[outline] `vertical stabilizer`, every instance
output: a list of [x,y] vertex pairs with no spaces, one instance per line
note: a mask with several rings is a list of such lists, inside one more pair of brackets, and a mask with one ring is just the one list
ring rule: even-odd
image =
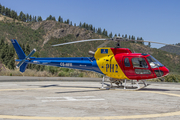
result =
[[22,49],[16,40],[12,39],[11,40],[11,41],[14,47],[19,58],[20,59],[25,59],[26,56]]

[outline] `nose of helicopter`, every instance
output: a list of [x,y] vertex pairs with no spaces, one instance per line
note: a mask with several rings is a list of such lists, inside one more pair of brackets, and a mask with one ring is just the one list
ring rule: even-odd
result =
[[157,77],[160,77],[168,75],[169,71],[165,66],[161,67],[157,68],[159,69],[154,70],[155,73]]
[[164,70],[162,70],[164,74],[163,76],[165,76],[169,74],[169,71],[165,66],[161,68]]

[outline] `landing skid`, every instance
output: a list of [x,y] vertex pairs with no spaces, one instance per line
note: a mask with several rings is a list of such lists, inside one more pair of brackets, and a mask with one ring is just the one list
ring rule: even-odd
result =
[[[109,79],[109,80],[104,76],[101,85],[102,83],[102,87],[99,89],[104,90],[127,90],[125,91],[130,90],[132,91],[139,90],[148,86],[149,84],[146,83],[145,80],[140,80],[140,82],[136,80],[119,80],[115,79],[117,80]],[[107,83],[107,81],[110,81],[110,84],[105,83],[105,78]],[[116,85],[113,85],[114,84]]]

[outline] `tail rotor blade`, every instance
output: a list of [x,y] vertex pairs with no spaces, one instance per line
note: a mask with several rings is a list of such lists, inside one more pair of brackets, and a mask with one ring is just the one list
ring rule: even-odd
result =
[[27,57],[28,58],[32,56],[36,51],[35,47]]
[[27,59],[22,59],[24,60],[20,61],[16,67],[17,68],[19,68],[26,60]]
[[18,68],[28,59],[36,52],[36,49],[34,48],[29,55],[24,58],[26,59],[24,59],[18,63],[19,64],[15,67]]

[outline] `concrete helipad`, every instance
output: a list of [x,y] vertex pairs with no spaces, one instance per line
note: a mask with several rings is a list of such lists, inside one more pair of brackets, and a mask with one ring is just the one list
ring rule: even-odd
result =
[[49,78],[27,77],[4,77],[0,76],[0,119],[17,119],[15,120],[22,119],[24,120],[29,119],[33,120],[36,119],[41,120],[45,119],[50,120],[67,119],[72,120],[76,119],[81,120],[87,120],[94,119],[99,120],[110,119],[131,119],[136,120],[143,119],[154,120],[170,120],[168,119],[179,120],[180,118],[180,84],[170,83],[150,83],[151,85],[138,91],[107,90],[99,90],[100,85],[100,79],[90,78]]

